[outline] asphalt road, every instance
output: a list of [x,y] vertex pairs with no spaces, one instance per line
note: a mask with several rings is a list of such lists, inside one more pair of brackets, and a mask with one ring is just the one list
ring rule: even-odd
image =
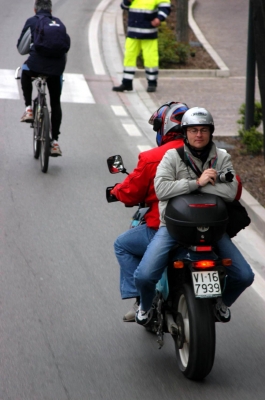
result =
[[[108,74],[101,76],[94,73],[88,49],[88,24],[98,4],[97,0],[53,1],[53,13],[65,22],[72,40],[66,73],[83,75],[94,98],[94,103],[63,102],[63,121],[60,142],[64,157],[50,160],[48,174],[41,173],[39,162],[32,156],[32,132],[29,126],[19,122],[24,106],[19,88],[19,99],[2,97],[0,101],[0,187],[1,191],[0,214],[0,400],[120,400],[201,399],[264,400],[265,363],[264,354],[264,301],[252,288],[245,292],[232,308],[232,321],[226,325],[218,324],[216,358],[212,372],[203,383],[189,382],[177,369],[172,338],[166,335],[163,349],[159,350],[154,336],[135,324],[122,323],[122,316],[132,302],[119,300],[119,269],[113,253],[113,241],[117,235],[127,229],[132,211],[119,204],[106,204],[105,187],[121,180],[122,176],[111,176],[107,171],[106,158],[113,154],[122,154],[127,168],[131,171],[137,159],[137,137],[126,133],[124,125],[129,126],[132,118],[129,114],[122,122],[110,105],[127,107],[120,97],[111,91],[112,81]],[[13,70],[25,60],[16,51],[16,42],[25,21],[32,13],[31,1],[22,0],[17,4],[6,0],[2,0],[0,32],[0,74],[4,70]],[[138,144],[144,145],[141,136]]]

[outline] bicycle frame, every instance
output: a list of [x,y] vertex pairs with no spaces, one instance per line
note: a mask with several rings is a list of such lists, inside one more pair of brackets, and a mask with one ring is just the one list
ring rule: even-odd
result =
[[37,87],[38,93],[38,99],[40,102],[41,106],[45,106],[46,104],[46,95],[47,77],[45,76],[41,76],[32,79],[35,81],[35,86]]

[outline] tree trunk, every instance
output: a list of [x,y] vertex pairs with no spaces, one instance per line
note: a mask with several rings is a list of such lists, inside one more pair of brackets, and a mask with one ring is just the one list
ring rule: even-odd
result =
[[188,0],[177,0],[176,3],[176,29],[177,41],[179,42],[188,43],[188,34],[189,30],[188,21]]
[[[254,33],[255,52],[257,64],[258,76],[259,86],[262,106],[263,122],[263,149],[265,149],[265,49],[264,45],[265,31],[265,2],[262,0],[251,0],[252,4],[253,17]],[[264,153],[265,156],[265,150]]]
[[249,130],[250,128],[254,126],[255,100],[255,89],[256,67],[255,49],[254,36],[254,26],[253,15],[252,4],[251,0],[249,2],[249,11],[248,34],[247,57],[246,80],[246,89],[245,126],[244,125],[245,130]]

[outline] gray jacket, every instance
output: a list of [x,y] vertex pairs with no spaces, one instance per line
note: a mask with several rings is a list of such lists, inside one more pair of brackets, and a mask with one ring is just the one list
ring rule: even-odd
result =
[[[163,158],[158,166],[154,183],[156,194],[159,200],[160,226],[165,225],[164,215],[168,200],[173,197],[184,194],[188,194],[198,189],[198,186],[196,182],[197,176],[193,170],[182,161],[176,149],[171,149],[166,152]],[[224,201],[229,202],[233,201],[236,197],[238,185],[231,161],[231,156],[224,150],[218,148],[213,144],[207,160],[202,167],[202,161],[192,155],[188,147],[184,145],[184,150],[196,165],[201,172],[211,167],[219,171],[226,172],[227,168],[231,169],[234,176],[232,183],[215,183],[215,185],[209,184],[199,188],[200,192],[205,193],[214,194],[220,196]]]

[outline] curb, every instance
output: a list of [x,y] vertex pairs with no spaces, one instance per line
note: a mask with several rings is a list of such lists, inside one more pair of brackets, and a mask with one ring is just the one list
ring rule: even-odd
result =
[[252,222],[250,226],[254,227],[263,240],[265,240],[265,208],[248,192],[243,188],[242,193],[242,195],[240,201],[244,206],[246,209]]
[[[177,70],[175,69],[159,69],[159,77],[165,77],[163,78],[172,77],[230,77],[230,71],[229,69],[217,53],[208,42],[199,28],[193,17],[193,9],[197,0],[189,0],[188,9],[188,20],[190,27],[193,31],[199,41],[210,56],[215,62],[218,65],[219,69],[206,69],[202,70],[182,69]],[[121,8],[119,8],[116,17],[116,30],[121,53],[122,57],[124,56],[125,40],[124,30],[123,25],[123,12]],[[145,70],[136,68],[135,77],[140,78],[145,78]]]

